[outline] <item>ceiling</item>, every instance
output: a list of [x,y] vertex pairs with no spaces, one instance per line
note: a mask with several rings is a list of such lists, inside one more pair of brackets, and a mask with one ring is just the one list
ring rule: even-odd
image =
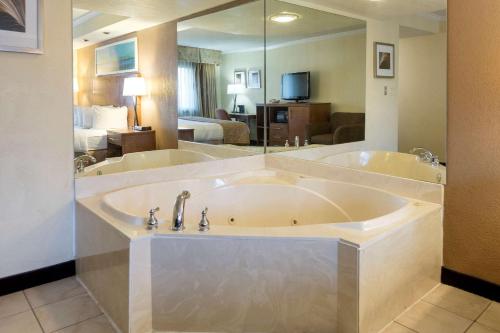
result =
[[[132,32],[140,30],[169,21],[173,21],[186,16],[233,1],[234,0],[122,0],[73,0],[73,13],[79,16],[73,18],[74,34],[74,47],[78,48],[86,46]],[[89,41],[84,43],[84,39]]]
[[74,8],[73,9],[73,20],[75,20],[79,18],[88,13],[89,13],[89,10]]
[[[426,20],[430,22],[446,19],[446,0],[286,0],[269,2],[268,14],[284,11],[300,12],[301,18],[293,24],[269,25],[269,43],[284,43],[303,38],[352,30],[360,28],[360,21],[309,8],[296,6],[287,2],[294,2],[314,8],[330,11],[345,12],[362,17],[386,20],[399,20],[404,24],[409,16],[413,18],[409,21],[415,21],[415,16],[420,21]],[[141,30],[164,22],[171,21],[220,5],[231,2],[231,0],[73,0],[74,16],[74,47],[79,48],[135,31]],[[192,44],[201,42],[224,49],[223,42],[230,40],[234,45],[225,50],[261,45],[264,23],[262,12],[262,0],[210,15],[212,18],[200,18],[182,22],[179,26],[181,41]],[[407,26],[401,31],[408,36],[426,32],[419,29],[413,30]],[[419,28],[423,25],[419,22]]]
[[383,20],[396,18],[396,17],[416,15],[424,13],[430,13],[447,9],[447,0],[303,0],[300,2],[321,6],[351,13],[371,18]]
[[[216,49],[225,52],[236,52],[246,50],[262,48],[264,43],[264,22],[266,22],[266,45],[270,47],[278,45],[316,37],[330,35],[342,32],[364,29],[366,25],[364,21],[287,3],[275,1],[269,3],[267,10],[267,18],[264,18],[263,1],[258,1],[178,23],[178,41],[179,45]],[[289,23],[275,23],[268,18],[282,12],[298,14],[299,19]]]

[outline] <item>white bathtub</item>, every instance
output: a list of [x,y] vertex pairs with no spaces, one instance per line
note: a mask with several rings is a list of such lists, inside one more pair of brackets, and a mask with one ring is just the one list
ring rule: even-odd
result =
[[201,162],[214,160],[217,159],[205,153],[179,149],[167,149],[165,150],[159,150],[126,154],[117,159],[110,159],[94,165],[87,167],[82,175],[77,176],[80,177],[102,175],[138,170],[164,167],[184,164]]
[[420,161],[418,156],[404,153],[383,151],[354,151],[325,157],[318,160],[318,161],[344,167],[357,169],[384,174],[442,184],[446,184],[446,167],[441,165],[437,166],[432,166],[431,164]]
[[[135,186],[79,199],[76,207],[77,275],[123,332],[139,333],[152,331],[171,332],[377,332],[438,284],[442,260],[442,207],[435,202],[418,200],[423,197],[411,192],[392,192],[372,187],[323,178],[316,163],[311,163],[305,175],[281,169],[249,169],[231,173],[221,171],[218,163],[218,168],[210,176],[193,179],[191,171],[184,174],[191,179],[166,181]],[[180,233],[169,230],[176,195],[188,189],[192,197],[186,200],[185,231]],[[148,210],[160,206],[158,215],[162,223],[156,230],[148,230],[143,226]],[[201,209],[209,207],[210,231],[198,232]],[[400,182],[421,191],[430,187],[442,189],[439,185],[412,182],[401,178]],[[339,168],[323,165],[334,173]],[[387,299],[398,300],[388,304]],[[385,176],[373,175],[387,180]]]
[[186,202],[185,222],[188,230],[195,231],[203,209],[208,206],[208,217],[213,227],[222,230],[242,228],[283,228],[300,232],[300,228],[311,227],[311,225],[348,227],[360,230],[368,230],[390,224],[404,216],[408,216],[420,205],[417,201],[397,196],[377,189],[282,172],[263,170],[218,178],[175,181],[143,185],[113,192],[104,196],[103,200],[106,210],[122,221],[137,225],[143,225],[148,212],[151,208],[160,207],[159,217],[161,223],[170,223],[174,204],[177,195],[184,190],[191,191],[191,197]]

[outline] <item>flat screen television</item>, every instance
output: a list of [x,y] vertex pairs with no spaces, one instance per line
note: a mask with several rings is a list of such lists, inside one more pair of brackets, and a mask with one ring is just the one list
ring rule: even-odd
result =
[[281,90],[281,98],[284,100],[292,100],[297,101],[306,100],[310,99],[310,72],[298,72],[296,73],[287,73],[282,75]]

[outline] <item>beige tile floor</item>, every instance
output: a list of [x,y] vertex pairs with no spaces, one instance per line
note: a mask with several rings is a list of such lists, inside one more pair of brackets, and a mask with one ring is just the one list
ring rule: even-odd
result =
[[[114,329],[103,314],[76,279],[72,277],[19,292],[0,297],[0,333],[47,333],[51,332],[66,333],[115,333]],[[460,333],[464,332],[473,333],[500,333],[500,304],[449,286],[441,285],[421,301],[409,309],[395,320],[383,333]]]
[[466,333],[500,333],[500,304],[479,296],[445,285],[441,285],[397,318],[394,322],[383,331],[383,333]]
[[51,332],[64,333],[112,333],[116,332],[98,307],[75,278],[72,277],[0,297],[0,333],[47,333]]

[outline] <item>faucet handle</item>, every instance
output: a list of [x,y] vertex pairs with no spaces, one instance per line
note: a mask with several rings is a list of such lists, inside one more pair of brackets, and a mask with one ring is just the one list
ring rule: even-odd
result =
[[208,208],[207,207],[201,212],[202,216],[201,219],[199,223],[199,231],[201,232],[205,232],[209,230],[210,228],[210,223],[207,217]]
[[155,213],[159,211],[160,209],[161,208],[157,207],[149,210],[149,217],[147,221],[147,225],[148,229],[152,230],[151,229],[158,226],[158,220],[155,215]]
[[439,157],[437,155],[433,155],[431,159],[431,162],[432,166],[439,166],[440,160],[439,162]]

